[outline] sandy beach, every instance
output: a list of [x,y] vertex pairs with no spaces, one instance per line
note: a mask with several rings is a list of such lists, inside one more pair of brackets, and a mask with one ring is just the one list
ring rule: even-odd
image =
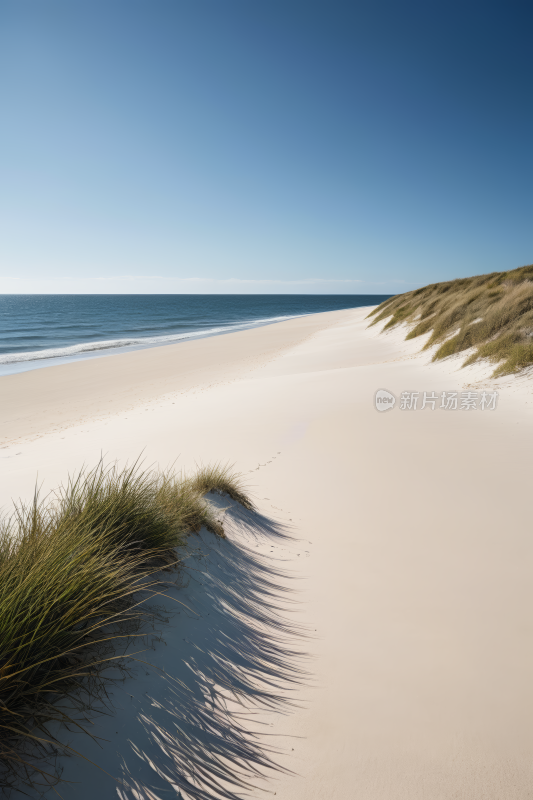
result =
[[[31,498],[37,480],[44,495],[84,464],[92,466],[102,457],[125,464],[142,455],[145,464],[189,470],[197,463],[230,462],[244,475],[264,522],[251,535],[235,521],[228,526],[239,541],[276,569],[276,585],[298,602],[286,613],[307,634],[294,645],[305,651],[308,675],[292,694],[297,706],[258,711],[245,725],[267,732],[280,771],[271,771],[242,797],[290,800],[504,800],[533,798],[533,686],[533,599],[529,461],[533,439],[533,394],[528,377],[492,380],[486,364],[461,370],[462,358],[431,364],[431,353],[419,353],[422,340],[405,342],[401,331],[380,335],[380,326],[367,329],[368,308],[312,315],[248,331],[1,377],[0,505],[8,512],[12,498]],[[114,716],[95,719],[95,731],[107,741],[102,749],[73,733],[72,742],[116,778],[132,772],[142,750],[146,754],[136,787],[122,790],[87,761],[66,759],[65,776],[78,783],[59,789],[64,798],[158,798],[178,796],[170,780],[154,776],[154,789],[146,789],[158,755],[149,724],[134,726],[154,708],[153,693],[139,677],[121,688]],[[499,391],[497,409],[480,411],[423,410],[376,412],[373,399],[377,389],[401,392]],[[182,594],[198,605],[194,617],[172,622],[165,642],[154,643],[152,662],[179,673],[198,641],[209,651],[208,605],[189,584]],[[192,557],[189,575],[232,573],[231,555],[205,538],[206,558]],[[133,700],[126,711],[124,692]]]

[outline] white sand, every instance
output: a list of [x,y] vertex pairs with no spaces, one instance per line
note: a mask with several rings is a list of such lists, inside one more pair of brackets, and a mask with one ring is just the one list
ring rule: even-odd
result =
[[[451,800],[514,800],[533,797],[532,739],[533,607],[530,452],[533,439],[533,395],[529,378],[500,380],[497,411],[471,412],[422,411],[377,413],[372,404],[376,389],[430,391],[493,388],[485,366],[459,371],[460,360],[430,365],[428,354],[416,355],[420,342],[404,343],[400,333],[380,336],[363,321],[367,310],[358,309],[297,319],[251,331],[0,378],[2,405],[0,506],[32,492],[36,476],[50,489],[84,462],[92,466],[103,452],[110,459],[131,460],[143,450],[147,464],[191,466],[196,462],[232,461],[250,480],[262,514],[293,526],[293,541],[235,530],[235,546],[255,549],[297,576],[275,580],[296,590],[300,604],[292,616],[312,633],[303,648],[313,656],[310,681],[295,692],[305,707],[288,714],[262,712],[244,725],[269,727],[269,741],[284,751],[275,761],[296,775],[272,775],[244,796],[260,798],[274,792],[284,800]],[[127,712],[121,695],[116,716],[96,722],[99,735],[113,734],[98,762],[117,777],[134,774],[159,788],[122,793],[124,798],[175,797],[132,748],[171,762],[138,720],[154,708],[141,676],[120,691],[134,695]],[[150,660],[180,674],[180,639],[188,639],[182,657],[190,659],[197,636],[208,653],[213,629],[206,625],[205,575],[219,563],[206,541],[208,556],[190,567],[200,586],[192,596],[202,620],[172,621]],[[71,760],[65,773],[80,783],[60,792],[66,798],[117,797],[115,786],[89,765]]]

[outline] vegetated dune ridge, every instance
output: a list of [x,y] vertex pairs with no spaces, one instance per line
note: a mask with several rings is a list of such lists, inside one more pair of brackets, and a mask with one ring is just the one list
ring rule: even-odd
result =
[[[94,465],[102,453],[124,465],[143,451],[145,463],[194,471],[195,463],[234,462],[249,487],[258,512],[228,508],[224,522],[225,541],[205,531],[188,539],[193,551],[180,572],[181,586],[170,586],[146,652],[137,656],[136,674],[109,690],[111,712],[88,719],[94,740],[72,729],[69,744],[107,772],[78,757],[57,759],[67,783],[60,787],[64,800],[120,797],[124,800],[163,800],[176,795],[188,764],[204,765],[208,776],[221,754],[197,734],[203,725],[233,720],[247,743],[265,745],[277,768],[249,780],[256,788],[235,792],[238,798],[297,800],[450,800],[530,800],[533,783],[533,607],[530,464],[533,441],[533,387],[531,371],[491,379],[492,365],[483,360],[462,368],[464,354],[432,361],[433,349],[421,351],[421,338],[405,341],[405,328],[369,327],[368,308],[316,315],[241,334],[229,334],[215,347],[207,341],[95,360],[90,367],[72,364],[6,378],[9,415],[4,417],[0,453],[0,507],[19,495],[31,499],[37,471],[45,494],[85,463]],[[284,651],[304,649],[312,679],[290,684],[293,706],[284,701],[286,672],[273,668],[274,709],[257,705],[252,694],[219,698],[229,676],[222,663],[238,667],[229,674],[253,682],[256,656],[268,666],[273,644]],[[500,393],[495,411],[421,409],[423,393],[486,391]],[[373,400],[378,389],[419,394],[418,410],[377,412]],[[304,640],[277,629],[277,615],[311,634]],[[259,647],[265,622],[270,645]]]
[[408,340],[432,332],[423,349],[439,345],[432,357],[436,360],[474,348],[464,365],[472,364],[483,358],[498,364],[493,376],[513,373],[533,364],[533,264],[505,272],[499,272],[430,285],[389,299],[372,311],[373,325],[389,317],[385,330],[392,328],[401,323],[415,323],[407,335]]

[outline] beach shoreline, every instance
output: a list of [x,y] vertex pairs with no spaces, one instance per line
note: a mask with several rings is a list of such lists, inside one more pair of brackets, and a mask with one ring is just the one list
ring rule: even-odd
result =
[[[231,463],[242,473],[261,514],[291,532],[291,544],[259,537],[250,546],[288,577],[278,584],[295,598],[294,621],[310,632],[307,649],[312,667],[311,681],[296,692],[297,708],[281,713],[250,712],[250,729],[267,731],[281,768],[291,771],[258,779],[250,796],[258,799],[273,791],[284,800],[392,800],[447,800],[451,797],[525,800],[531,796],[532,696],[530,676],[533,662],[529,464],[533,435],[533,393],[529,375],[492,380],[486,363],[461,370],[462,358],[431,363],[431,352],[419,353],[422,341],[404,341],[405,330],[380,333],[380,326],[368,329],[367,308],[322,314],[211,339],[43,370],[0,379],[6,400],[2,434],[0,507],[8,508],[13,497],[31,497],[37,475],[46,493],[85,463],[92,467],[101,456],[123,465],[142,455],[145,465],[190,469],[199,463]],[[115,716],[95,722],[98,735],[112,734],[113,745],[97,757],[116,776],[124,762],[134,772],[139,749],[157,761],[152,739],[129,738],[118,701]],[[485,390],[500,394],[495,410],[399,409],[401,393],[475,392]],[[99,782],[92,766],[69,759],[65,772],[80,783],[60,791],[68,799],[88,800]],[[385,414],[376,412],[373,396],[382,388],[398,397],[398,404]],[[149,705],[130,683],[138,715],[151,713]],[[194,624],[188,621],[187,636],[194,643]],[[216,639],[201,646],[216,650]],[[166,634],[178,636],[179,624]]]
[[0,295],[0,376],[97,358],[117,355],[257,328],[313,314],[369,306],[386,299],[388,295],[183,295],[134,295],[56,296],[52,295],[22,296]]
[[54,351],[45,352],[39,351],[16,354],[4,354],[4,361],[0,361],[0,377],[52,366],[61,366],[66,364],[98,358],[108,357],[161,347],[174,345],[246,330],[250,330],[290,319],[295,319],[309,314],[299,314],[265,320],[259,320],[206,331],[198,331],[157,337],[160,341],[150,341],[146,343],[139,341],[134,344],[120,344],[115,342],[99,341],[92,342],[90,347],[81,350],[82,345],[73,345],[63,349],[68,350],[75,350],[79,347],[79,351],[71,355],[66,354],[56,356],[49,354]]
[[280,349],[292,347],[323,326],[328,316],[348,313],[342,310],[307,315],[280,323],[274,323],[250,329],[112,354],[103,353],[88,360],[79,360],[21,373],[0,376],[0,391],[2,398],[2,417],[0,447],[11,441],[67,426],[85,419],[126,410],[170,392],[182,392],[201,385],[233,379],[278,354]]

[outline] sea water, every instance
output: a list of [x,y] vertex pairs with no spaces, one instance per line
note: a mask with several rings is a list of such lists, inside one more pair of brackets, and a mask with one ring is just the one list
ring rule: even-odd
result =
[[150,295],[0,295],[0,375],[81,359],[113,354],[141,348],[157,346],[259,326],[310,314],[378,304],[391,295]]

